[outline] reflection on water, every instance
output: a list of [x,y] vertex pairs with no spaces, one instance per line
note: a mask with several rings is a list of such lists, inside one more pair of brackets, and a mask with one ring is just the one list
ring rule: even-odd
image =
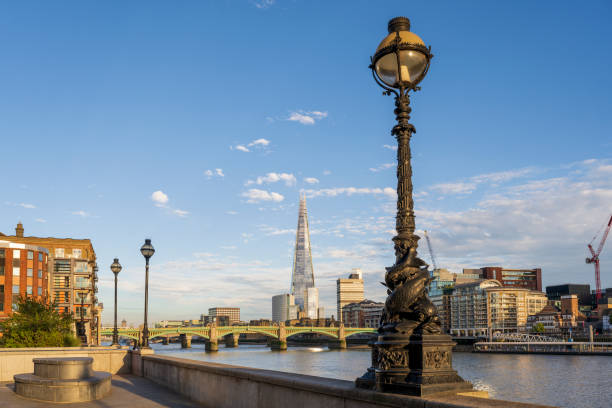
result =
[[[603,356],[508,355],[498,354],[491,354],[453,353],[454,366],[463,378],[472,382],[477,389],[488,391],[493,398],[551,405],[572,408],[610,408],[608,395],[612,382],[612,357]],[[177,357],[221,363],[349,380],[353,380],[364,373],[370,362],[370,353],[368,349],[330,350],[325,347],[291,347],[285,352],[272,352],[268,347],[261,345],[242,345],[238,348],[223,348],[220,344],[218,353],[205,353],[203,344],[193,344],[193,348],[182,350],[179,344],[162,345],[152,344],[157,354],[167,354]]]

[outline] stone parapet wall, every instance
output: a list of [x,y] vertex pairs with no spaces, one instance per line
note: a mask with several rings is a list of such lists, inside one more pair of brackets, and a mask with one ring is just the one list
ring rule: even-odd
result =
[[49,348],[0,348],[0,382],[6,381],[13,382],[13,376],[17,374],[30,373],[34,372],[33,358],[66,357],[93,357],[93,363],[92,367],[94,371],[101,371],[108,372],[112,374],[127,374],[131,373],[131,361],[127,348],[119,349],[107,347],[53,347]]
[[155,355],[141,355],[144,377],[187,397],[201,404],[205,407],[226,408],[256,407],[263,408],[299,408],[314,407],[337,408],[363,408],[396,407],[412,408],[511,407],[535,408],[544,406],[487,399],[464,395],[451,395],[422,398],[382,393],[356,388],[353,382],[312,376],[205,362]]

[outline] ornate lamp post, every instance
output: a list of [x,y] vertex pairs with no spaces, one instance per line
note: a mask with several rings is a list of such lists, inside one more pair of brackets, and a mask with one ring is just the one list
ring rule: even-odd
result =
[[383,94],[395,96],[395,113],[397,121],[391,132],[398,140],[397,195],[396,235],[393,239],[396,259],[393,266],[386,268],[385,283],[388,295],[378,331],[378,339],[372,346],[372,365],[364,375],[355,381],[357,386],[381,391],[417,395],[425,395],[440,392],[471,390],[471,384],[463,380],[452,367],[452,341],[450,336],[441,334],[440,321],[435,307],[426,294],[431,280],[427,264],[417,256],[418,237],[415,230],[410,141],[416,129],[409,122],[411,109],[409,105],[409,92],[419,90],[418,85],[427,73],[432,56],[430,47],[426,47],[420,37],[410,31],[410,20],[404,17],[391,19],[388,25],[389,34],[383,39],[372,58],[370,67],[375,80],[384,90]]
[[156,252],[151,243],[151,239],[145,239],[145,243],[140,250],[142,254],[146,259],[145,290],[145,298],[144,321],[142,347],[147,349],[149,348],[148,327],[148,287],[149,265],[149,260],[153,255]]
[[114,320],[113,337],[111,346],[115,346],[119,345],[118,331],[117,322],[117,287],[118,275],[122,268],[117,257],[116,257],[110,267],[111,270],[114,274],[115,280],[114,279],[115,285],[114,310]]

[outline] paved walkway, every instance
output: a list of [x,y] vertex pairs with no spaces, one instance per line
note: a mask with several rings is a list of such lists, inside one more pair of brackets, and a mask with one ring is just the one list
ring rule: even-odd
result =
[[6,382],[0,383],[0,408],[47,408],[51,406],[66,407],[101,408],[162,408],[166,407],[179,408],[195,408],[201,406],[167,389],[141,377],[126,375],[122,376],[112,375],[112,390],[110,394],[101,400],[79,403],[68,403],[56,404],[34,401],[23,398],[14,393],[13,389],[14,385]]

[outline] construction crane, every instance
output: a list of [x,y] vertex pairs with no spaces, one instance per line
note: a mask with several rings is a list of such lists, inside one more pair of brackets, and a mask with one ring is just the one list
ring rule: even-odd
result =
[[607,237],[610,231],[612,224],[612,215],[611,215],[608,222],[604,232],[601,240],[596,251],[594,250],[592,245],[595,240],[599,234],[599,230],[588,245],[588,248],[592,256],[586,258],[586,263],[589,264],[594,263],[595,265],[596,294],[596,308],[599,303],[601,296],[600,266],[600,262],[599,255],[600,255]]
[[424,230],[424,235],[426,239],[430,255],[432,263],[434,270],[438,269],[433,250],[430,240],[429,236],[426,230]]

